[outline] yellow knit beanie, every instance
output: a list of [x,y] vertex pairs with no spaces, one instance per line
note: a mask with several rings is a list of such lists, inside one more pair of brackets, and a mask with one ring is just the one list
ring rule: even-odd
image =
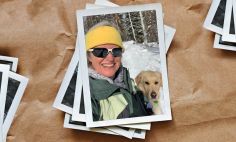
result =
[[113,44],[117,45],[122,48],[123,48],[123,46],[121,36],[119,32],[118,32],[116,28],[109,26],[99,26],[93,29],[89,30],[85,37],[86,39],[86,50],[93,48],[99,45],[108,44]]

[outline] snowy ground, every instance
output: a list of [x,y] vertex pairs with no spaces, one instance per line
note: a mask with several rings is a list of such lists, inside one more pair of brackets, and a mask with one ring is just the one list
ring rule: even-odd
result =
[[123,43],[125,50],[122,57],[122,62],[123,66],[129,69],[130,74],[131,78],[135,78],[138,74],[140,71],[145,70],[162,71],[160,69],[160,54],[158,46],[156,43],[151,43],[146,46],[142,44],[136,44],[132,41],[127,41],[129,42],[123,42]]

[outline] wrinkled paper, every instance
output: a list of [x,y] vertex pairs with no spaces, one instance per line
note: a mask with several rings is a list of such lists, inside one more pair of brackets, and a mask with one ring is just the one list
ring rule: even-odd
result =
[[[147,131],[147,133],[145,141],[157,142],[190,142],[209,141],[220,142],[224,141],[231,142],[235,141],[236,121],[236,55],[234,52],[215,49],[213,47],[214,34],[203,28],[203,23],[212,1],[210,0],[200,0],[196,1],[192,0],[185,1],[179,0],[124,0],[122,1],[116,0],[111,1],[121,5],[161,2],[163,6],[164,15],[164,23],[176,28],[176,33],[167,55],[170,95],[173,120],[166,122],[158,122],[152,123],[151,131]],[[63,128],[64,113],[52,107],[52,105],[74,51],[77,33],[76,28],[76,9],[84,9],[86,3],[94,1],[78,0],[41,0],[23,1],[13,0],[9,1],[3,0],[0,4],[0,55],[19,57],[18,73],[23,75],[29,78],[29,83],[7,137],[7,142],[72,142],[83,141],[90,142],[94,141],[98,142],[109,141],[130,141],[128,139],[116,136],[72,130]]]

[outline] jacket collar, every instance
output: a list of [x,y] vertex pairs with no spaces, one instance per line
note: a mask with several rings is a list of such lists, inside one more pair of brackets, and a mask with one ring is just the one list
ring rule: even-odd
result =
[[127,69],[123,67],[121,67],[117,72],[115,79],[113,80],[109,78],[103,76],[99,74],[95,71],[93,69],[89,68],[89,72],[90,80],[89,79],[90,85],[90,90],[92,91],[91,95],[92,93],[96,99],[99,100],[105,99],[112,95],[113,94],[118,90],[121,88],[122,88],[126,90],[130,91],[130,87],[128,79],[129,78]]

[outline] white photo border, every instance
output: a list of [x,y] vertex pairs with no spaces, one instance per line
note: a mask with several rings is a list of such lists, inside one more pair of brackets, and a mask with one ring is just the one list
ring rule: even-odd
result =
[[17,71],[18,59],[19,58],[14,57],[4,56],[0,56],[0,60],[2,60],[12,62],[12,67],[11,65],[10,70],[16,72]]
[[231,0],[233,1],[233,8],[234,18],[235,30],[236,32],[236,1],[235,0]]
[[9,109],[6,117],[2,127],[3,129],[3,136],[6,140],[6,137],[10,127],[13,120],[18,107],[20,103],[22,97],[25,91],[26,87],[28,83],[28,78],[25,77],[20,75],[13,72],[9,72],[9,78],[11,78],[20,82],[20,84],[16,92],[15,96]]
[[214,17],[219,5],[221,1],[222,0],[213,0],[209,10],[206,18],[203,25],[205,28],[214,32],[221,34],[223,33],[223,28],[221,28],[217,26],[212,24],[212,21]]
[[[232,13],[233,9],[233,0],[227,0],[226,3],[226,8],[225,15],[228,15],[226,16],[225,16],[224,20],[224,24],[222,38],[223,41],[232,42],[236,42],[236,31],[233,32],[235,32],[234,34],[230,34],[231,22],[232,18],[231,20],[232,14],[236,14],[234,13],[236,12]],[[234,23],[234,31],[236,28],[235,17],[234,19],[233,17]]]
[[[163,26],[162,9],[161,4],[146,4],[144,5],[126,6],[114,8],[104,9],[82,10],[78,10],[77,13],[77,22],[79,42],[80,44],[76,48],[80,49],[80,59],[82,68],[81,77],[82,75],[84,93],[86,94],[84,98],[85,102],[85,111],[89,113],[86,114],[86,125],[89,127],[94,127],[107,126],[125,124],[140,123],[158,121],[170,120],[172,119],[171,112],[169,95],[168,82],[167,74],[166,61],[165,47],[164,40],[164,31]],[[159,19],[157,21],[158,30],[159,44],[161,59],[161,66],[163,83],[163,87],[165,94],[164,98],[166,109],[164,114],[152,116],[129,118],[115,120],[101,121],[97,121],[95,122],[93,121],[91,105],[91,100],[85,98],[91,98],[89,86],[89,83],[88,76],[83,75],[82,72],[84,73],[88,73],[87,62],[86,52],[85,48],[79,48],[80,47],[85,47],[84,35],[83,20],[83,16],[88,16],[102,14],[107,14],[123,12],[122,13],[135,11],[136,10],[144,10],[154,10],[156,11],[156,15]]]

